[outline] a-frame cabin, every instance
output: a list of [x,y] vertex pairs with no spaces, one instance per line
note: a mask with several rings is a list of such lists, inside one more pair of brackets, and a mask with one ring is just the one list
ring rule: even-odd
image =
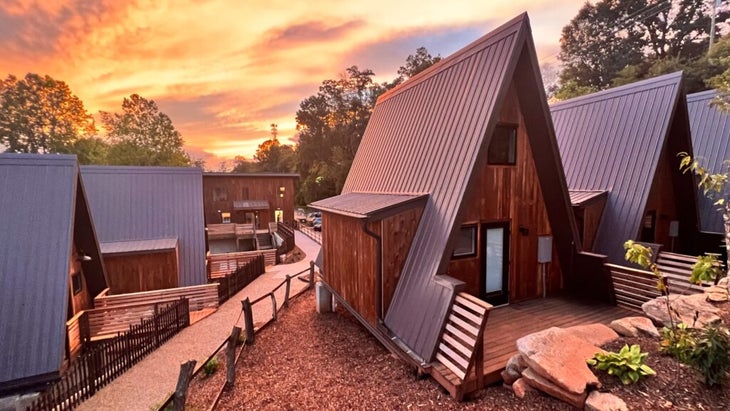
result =
[[[571,265],[580,246],[553,128],[542,84],[527,15],[523,14],[381,96],[376,104],[341,195],[311,204],[323,212],[322,261],[323,284],[385,345],[430,373],[457,397],[484,383],[479,369],[484,319],[491,306],[558,294],[571,280]],[[475,366],[477,383],[466,390],[452,387],[464,381]]]

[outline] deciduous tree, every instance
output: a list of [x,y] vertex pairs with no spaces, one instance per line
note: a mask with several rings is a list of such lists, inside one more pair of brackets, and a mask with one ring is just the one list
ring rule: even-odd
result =
[[19,79],[11,75],[4,80],[0,80],[0,143],[4,144],[10,152],[41,153],[68,153],[79,139],[96,131],[93,118],[87,112],[81,100],[73,94],[67,84],[47,76],[29,73],[23,79]]

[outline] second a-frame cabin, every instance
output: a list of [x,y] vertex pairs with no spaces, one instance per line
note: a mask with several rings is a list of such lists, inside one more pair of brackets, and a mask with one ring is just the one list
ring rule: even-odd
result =
[[593,251],[607,256],[609,261],[616,264],[625,263],[623,245],[626,239],[658,244],[665,251],[695,254],[695,242],[697,231],[697,212],[692,175],[680,172],[678,152],[692,153],[692,146],[682,73],[677,72],[557,103],[550,107],[566,176],[586,251]]
[[429,371],[444,386],[463,380],[473,365],[481,366],[471,350],[482,343],[483,320],[491,307],[557,294],[569,280],[576,250],[580,247],[536,57],[527,14],[520,16],[381,96],[376,104],[341,195],[311,204],[323,212],[322,261],[323,284],[382,341],[423,368],[450,369],[444,373]]

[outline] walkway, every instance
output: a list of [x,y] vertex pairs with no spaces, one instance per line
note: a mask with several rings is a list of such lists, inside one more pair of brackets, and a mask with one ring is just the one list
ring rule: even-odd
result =
[[[161,404],[174,391],[178,376],[180,364],[192,359],[197,361],[196,367],[200,367],[208,357],[229,335],[241,311],[241,301],[247,297],[254,299],[269,292],[287,276],[309,268],[309,262],[316,259],[320,246],[308,237],[297,231],[295,243],[307,256],[298,263],[268,267],[267,272],[226,302],[214,313],[185,329],[162,346],[78,407],[79,410],[137,410],[146,411]],[[271,304],[267,300],[253,307],[255,324],[271,318]],[[291,293],[294,294],[308,285],[304,282],[293,279]],[[285,286],[276,293],[277,302],[283,301]],[[243,319],[237,320],[242,328]]]

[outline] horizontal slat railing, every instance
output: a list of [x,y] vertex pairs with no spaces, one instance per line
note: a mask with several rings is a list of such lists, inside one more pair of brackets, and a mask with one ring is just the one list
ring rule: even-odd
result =
[[191,311],[201,310],[207,308],[217,308],[219,304],[218,301],[218,292],[216,284],[205,284],[199,285],[132,293],[113,295],[97,296],[94,300],[94,304],[95,308],[108,308],[122,306],[130,304],[146,303],[153,304],[157,302],[164,301],[175,300],[184,297],[188,299],[189,305]]

